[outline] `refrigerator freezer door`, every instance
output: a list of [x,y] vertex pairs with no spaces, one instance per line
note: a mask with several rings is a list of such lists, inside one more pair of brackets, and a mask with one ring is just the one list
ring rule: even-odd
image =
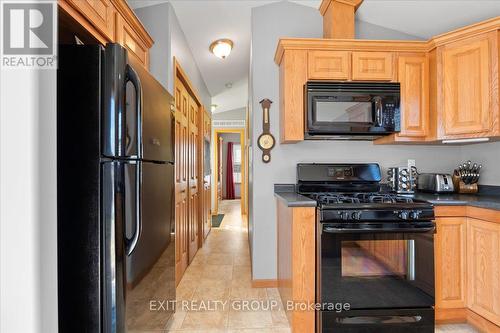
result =
[[[127,257],[126,262],[127,293],[126,298],[126,323],[128,331],[148,331],[164,329],[166,324],[173,312],[171,301],[175,300],[175,239],[173,231],[174,221],[174,168],[172,164],[160,164],[145,162],[141,162],[141,196],[142,232],[137,246],[131,255]],[[150,304],[159,304],[160,301],[165,307],[159,311],[151,311]],[[135,170],[129,170],[129,176],[125,175],[125,179],[133,179]]]
[[[141,157],[143,160],[173,162],[174,158],[174,131],[173,127],[174,123],[174,99],[156,79],[140,64],[131,57],[129,57],[129,66],[137,73],[142,89],[142,153]],[[126,96],[127,114],[131,114],[126,118],[132,118],[137,108],[135,101],[138,100],[135,91],[129,84],[127,90]]]
[[173,98],[153,76],[139,63],[127,55],[127,50],[117,44],[108,44],[105,49],[103,96],[102,133],[102,154],[110,158],[135,159],[163,162],[173,162]]

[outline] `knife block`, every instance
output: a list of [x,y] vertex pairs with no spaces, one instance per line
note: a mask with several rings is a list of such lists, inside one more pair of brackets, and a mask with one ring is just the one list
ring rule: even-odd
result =
[[478,192],[478,185],[477,183],[469,184],[465,184],[461,179],[459,176],[453,175],[452,178],[454,187],[456,191],[456,192],[464,194],[473,194]]

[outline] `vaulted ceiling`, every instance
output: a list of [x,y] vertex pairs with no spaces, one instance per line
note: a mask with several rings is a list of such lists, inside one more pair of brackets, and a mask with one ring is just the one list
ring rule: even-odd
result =
[[[170,0],[173,6],[195,59],[211,95],[216,96],[219,106],[215,112],[222,112],[234,107],[235,100],[244,101],[246,97],[240,98],[231,95],[241,94],[242,89],[235,89],[233,94],[227,86],[241,87],[241,81],[247,80],[250,63],[251,19],[251,8],[276,2],[272,0]],[[425,39],[469,24],[500,15],[500,0],[365,0],[357,12],[357,19]],[[226,60],[218,59],[209,52],[209,43],[220,38],[231,38],[234,42],[234,50]],[[166,0],[128,0],[133,7],[137,7],[166,2]],[[321,0],[303,0],[294,2],[313,7],[318,8]],[[232,103],[225,103],[221,96],[227,96]]]

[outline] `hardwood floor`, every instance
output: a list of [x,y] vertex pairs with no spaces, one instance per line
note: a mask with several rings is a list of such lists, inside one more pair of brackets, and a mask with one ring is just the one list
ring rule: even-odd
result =
[[[251,288],[251,272],[247,228],[246,222],[240,217],[240,200],[223,200],[219,206],[219,213],[225,214],[221,227],[212,229],[205,243],[196,255],[177,288],[178,311],[166,327],[168,332],[195,332],[286,333],[290,332],[289,325],[284,311],[277,309],[282,308],[279,294],[276,288]],[[245,303],[241,301],[248,301],[260,305],[260,309],[253,310],[249,309],[242,310],[237,308]],[[213,305],[213,309],[199,310],[194,308],[195,304],[202,302]],[[279,303],[278,307],[268,308],[272,301]],[[214,301],[222,301],[216,305]]]

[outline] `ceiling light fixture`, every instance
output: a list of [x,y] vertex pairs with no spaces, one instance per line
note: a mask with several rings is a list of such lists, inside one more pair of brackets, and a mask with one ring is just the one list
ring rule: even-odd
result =
[[219,58],[224,59],[229,55],[233,47],[233,42],[229,39],[220,39],[211,43],[211,44],[209,48],[212,53]]
[[211,112],[214,112],[215,110],[218,106],[217,104],[211,104]]

